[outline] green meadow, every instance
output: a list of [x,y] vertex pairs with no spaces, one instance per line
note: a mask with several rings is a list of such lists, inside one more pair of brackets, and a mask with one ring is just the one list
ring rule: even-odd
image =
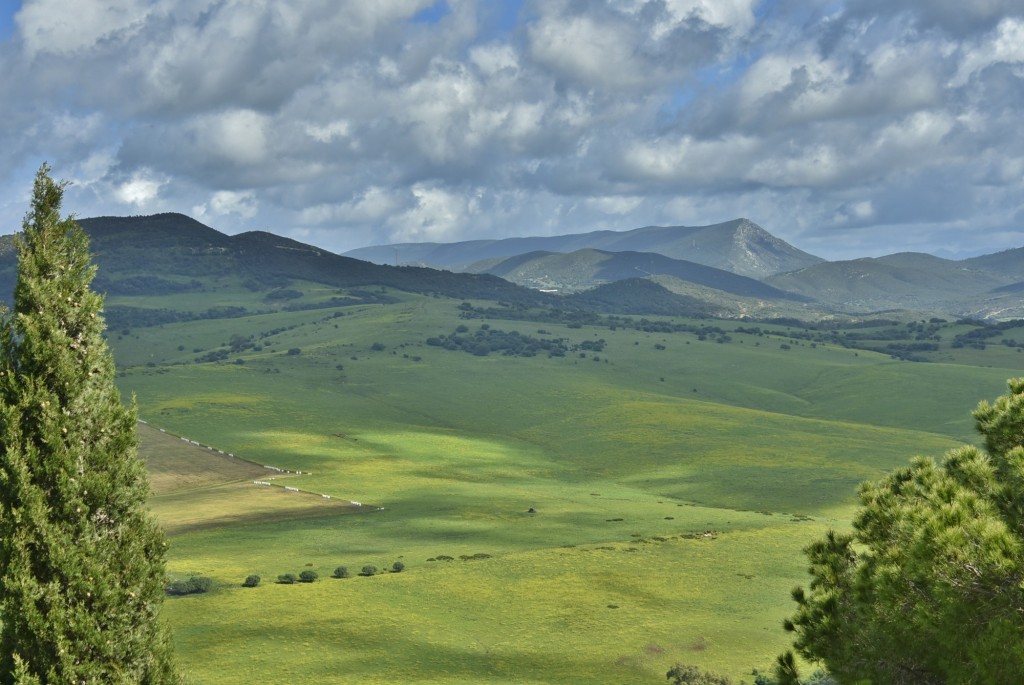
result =
[[[153,483],[152,507],[170,536],[169,576],[211,576],[214,590],[164,603],[181,663],[194,683],[658,683],[675,662],[690,663],[752,682],[751,668],[767,668],[788,642],[780,622],[793,608],[788,591],[805,580],[802,548],[829,529],[849,526],[857,484],[922,455],[936,455],[973,437],[969,413],[979,400],[1001,395],[1019,357],[1013,349],[943,350],[941,363],[900,362],[885,354],[793,339],[782,325],[758,335],[730,332],[727,344],[685,333],[648,333],[634,329],[459,318],[459,301],[391,292],[398,303],[268,313],[233,319],[204,320],[109,332],[122,390],[139,402],[142,445]],[[540,338],[564,338],[571,350],[563,357],[478,356],[425,343],[463,324],[470,335],[482,325]],[[277,584],[279,574],[317,571],[315,583]],[[231,348],[231,340],[249,340],[216,362],[196,362],[212,350]],[[241,289],[219,295],[223,303],[248,304]],[[186,309],[186,295],[173,300],[151,306]],[[307,300],[337,295],[306,287]],[[240,585],[252,573],[263,579],[255,589]],[[353,577],[329,577],[343,565]],[[359,575],[371,563],[380,574]],[[599,351],[579,347],[600,340]]]

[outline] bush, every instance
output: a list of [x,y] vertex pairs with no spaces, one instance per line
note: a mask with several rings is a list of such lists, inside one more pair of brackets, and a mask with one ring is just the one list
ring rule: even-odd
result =
[[250,575],[246,577],[243,583],[243,587],[254,587],[258,586],[261,580],[261,577],[257,575]]
[[302,571],[299,575],[299,581],[306,583],[312,583],[318,579],[318,574],[316,571],[307,569]]
[[382,351],[386,349],[385,345],[380,342],[374,342],[371,346],[371,351]]
[[278,576],[278,583],[283,584],[293,584],[297,582],[298,578],[295,574],[291,573],[287,573]]
[[701,670],[695,666],[677,664],[667,672],[666,678],[671,681],[672,685],[732,685],[732,680],[727,676]]
[[369,564],[364,566],[362,569],[361,575],[366,576],[372,576],[377,575],[378,569],[375,565]]
[[400,561],[396,561],[392,567],[393,572],[402,572],[405,568],[405,564]]
[[213,584],[211,578],[200,576],[193,576],[186,580],[175,580],[168,584],[166,591],[167,595],[177,596],[204,593],[210,590]]
[[339,566],[334,570],[333,575],[334,578],[349,578],[351,574],[348,569],[344,566]]

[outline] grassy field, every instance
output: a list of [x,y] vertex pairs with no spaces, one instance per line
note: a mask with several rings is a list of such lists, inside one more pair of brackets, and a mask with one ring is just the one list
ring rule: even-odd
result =
[[[779,623],[793,608],[788,591],[805,578],[801,548],[831,527],[847,527],[857,484],[921,454],[937,456],[963,440],[972,440],[969,410],[981,399],[997,396],[1017,370],[1004,362],[1007,350],[971,351],[973,363],[912,363],[832,345],[789,343],[783,328],[766,336],[735,334],[727,345],[685,334],[491,320],[486,325],[531,335],[604,342],[600,351],[574,351],[563,357],[480,357],[426,345],[425,339],[482,323],[458,319],[457,301],[404,295],[401,303],[201,321],[112,333],[123,392],[136,394],[143,419],[143,450],[154,478],[153,508],[171,535],[170,575],[208,574],[218,585],[207,595],[170,599],[165,607],[185,670],[196,683],[397,682],[438,683],[656,683],[674,662],[692,663],[750,681],[751,667],[765,668],[788,641]],[[216,364],[193,361],[234,336],[257,343]],[[276,576],[310,569],[321,575],[313,584],[278,585]],[[388,570],[400,560],[403,572],[358,577],[364,564]],[[250,573],[264,578],[257,589],[239,586]],[[347,566],[354,578],[329,579],[336,566]],[[293,476],[265,469],[265,465],[305,473]]]

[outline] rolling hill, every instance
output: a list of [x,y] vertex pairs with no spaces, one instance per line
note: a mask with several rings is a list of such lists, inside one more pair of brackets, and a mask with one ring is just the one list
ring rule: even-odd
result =
[[775,275],[765,279],[766,283],[780,289],[814,298],[821,305],[853,313],[863,313],[893,310],[912,310],[985,319],[998,315],[1004,318],[1024,316],[1024,304],[1010,292],[1001,289],[1012,284],[1013,274],[1012,260],[976,258],[971,260],[953,261],[918,253],[901,253],[884,257],[820,263],[794,272]]

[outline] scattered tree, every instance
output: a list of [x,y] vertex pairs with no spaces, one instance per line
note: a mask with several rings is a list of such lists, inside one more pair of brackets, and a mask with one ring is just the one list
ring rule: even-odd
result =
[[294,584],[298,581],[298,577],[293,573],[286,573],[278,576],[278,584]]
[[187,579],[171,581],[167,586],[166,593],[175,596],[204,593],[209,591],[212,587],[213,583],[212,579],[204,576],[193,576]]
[[395,561],[392,567],[392,571],[396,573],[402,572],[405,568],[405,564],[401,561]]
[[[795,633],[794,649],[804,658],[823,663],[839,682],[999,684],[1020,681],[1024,675],[1024,379],[1009,380],[1009,392],[992,403],[982,402],[973,414],[986,449],[967,446],[948,451],[941,465],[922,456],[880,481],[863,483],[852,535],[831,533],[807,548],[812,579],[809,591],[797,587],[792,594],[799,607],[785,627]],[[782,684],[798,681],[792,652],[780,656],[776,672]]]
[[362,570],[361,575],[366,576],[372,576],[377,575],[378,569],[375,565],[369,564],[363,566]]
[[261,581],[261,577],[258,575],[250,575],[246,577],[243,583],[243,587],[257,587]]
[[732,685],[732,680],[726,676],[704,671],[693,665],[686,665],[676,664],[666,673],[666,678],[671,681],[671,685]]
[[177,683],[167,636],[158,616],[164,593],[164,535],[146,509],[149,482],[137,452],[136,405],[124,406],[114,383],[114,364],[103,337],[102,297],[90,288],[95,274],[85,233],[72,218],[60,218],[64,185],[53,181],[45,164],[36,174],[31,206],[17,240],[18,262],[13,311],[0,322],[0,638],[0,682],[93,683]]
[[307,569],[300,572],[299,577],[299,581],[306,583],[311,583],[316,581],[319,577],[316,571]]
[[339,566],[334,570],[333,575],[334,578],[349,578],[351,574],[346,566]]

